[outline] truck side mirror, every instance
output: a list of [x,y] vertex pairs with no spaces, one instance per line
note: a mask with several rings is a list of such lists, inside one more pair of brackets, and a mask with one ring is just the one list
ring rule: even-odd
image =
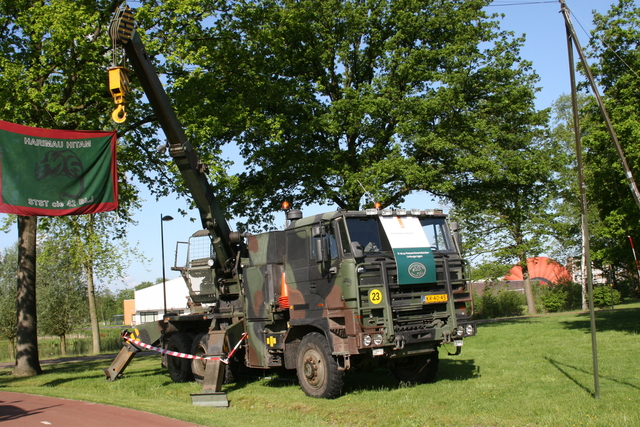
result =
[[356,258],[363,258],[364,256],[363,248],[362,247],[358,241],[354,241],[350,243],[351,249],[351,251],[355,259]]
[[323,237],[314,239],[316,259],[317,263],[329,261],[329,254],[327,248],[327,240]]
[[312,235],[314,239],[314,244],[315,256],[317,263],[325,262],[329,261],[329,252],[327,247],[326,230],[325,226],[319,224],[312,226]]
[[456,251],[460,254],[462,254],[462,241],[461,236],[459,230],[459,223],[454,221],[450,223],[450,227],[455,246],[456,246]]
[[312,236],[315,237],[321,237],[325,235],[326,234],[326,230],[324,226],[320,225],[314,225],[312,228]]

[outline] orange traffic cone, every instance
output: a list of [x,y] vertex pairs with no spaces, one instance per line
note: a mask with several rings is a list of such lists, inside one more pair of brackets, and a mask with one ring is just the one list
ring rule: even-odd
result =
[[285,273],[283,271],[282,275],[281,286],[281,293],[279,299],[278,297],[278,302],[280,306],[281,309],[288,309],[290,308],[289,304],[288,287],[286,283],[285,277]]

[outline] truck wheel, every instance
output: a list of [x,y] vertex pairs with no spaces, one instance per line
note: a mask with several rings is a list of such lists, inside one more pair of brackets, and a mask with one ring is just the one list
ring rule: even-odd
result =
[[[191,351],[191,355],[202,357],[207,354],[208,342],[208,333],[201,333],[195,337]],[[205,371],[206,369],[205,360],[199,359],[194,359],[191,363],[191,368],[195,381],[202,385],[204,379]]]
[[[178,383],[183,382],[188,382],[193,380],[193,376],[191,370],[191,361],[188,359],[171,356],[167,356],[167,360],[166,362],[170,377],[173,381]],[[172,351],[189,354],[191,348],[192,340],[188,335],[181,333],[174,333],[169,339],[166,348],[167,350]]]
[[398,359],[392,367],[392,371],[394,375],[399,381],[409,383],[415,383],[419,384],[424,383],[430,383],[434,382],[438,368],[439,361],[438,352],[437,351],[425,356],[416,356]]
[[[202,357],[208,354],[209,338],[208,333],[200,333],[194,340],[191,353],[196,356]],[[225,373],[224,384],[234,383],[236,380],[239,368],[241,362],[235,356],[230,359],[228,364],[225,369]],[[193,359],[191,363],[191,368],[195,381],[203,385],[206,369],[206,361],[202,359]]]
[[312,397],[332,399],[338,397],[342,391],[344,371],[339,370],[337,361],[331,354],[329,346],[325,337],[318,333],[314,332],[305,335],[300,344],[297,362],[297,374],[301,388],[307,395]]

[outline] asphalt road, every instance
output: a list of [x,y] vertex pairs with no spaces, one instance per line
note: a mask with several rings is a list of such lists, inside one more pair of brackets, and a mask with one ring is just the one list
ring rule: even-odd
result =
[[[4,427],[14,426],[19,427],[44,426],[67,427],[111,427],[119,425],[127,425],[163,427],[199,427],[194,424],[146,412],[88,402],[2,391],[0,386],[0,424]],[[112,360],[116,354],[85,356],[74,358],[53,359],[41,360],[39,364],[44,365],[81,360]],[[15,363],[1,363],[0,369],[12,368]],[[141,352],[135,357],[157,354],[152,352]]]
[[78,427],[108,427],[129,425],[163,427],[198,427],[197,425],[145,412],[112,406],[72,400],[0,391],[0,422],[3,427],[29,427],[33,426]]

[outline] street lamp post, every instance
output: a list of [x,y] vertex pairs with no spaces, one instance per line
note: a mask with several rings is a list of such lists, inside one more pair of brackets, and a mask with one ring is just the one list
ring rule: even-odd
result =
[[163,290],[164,311],[164,315],[168,314],[167,313],[166,287],[165,265],[164,242],[164,234],[163,223],[166,221],[170,221],[174,218],[168,215],[164,217],[161,213],[161,239],[162,261],[162,268]]

